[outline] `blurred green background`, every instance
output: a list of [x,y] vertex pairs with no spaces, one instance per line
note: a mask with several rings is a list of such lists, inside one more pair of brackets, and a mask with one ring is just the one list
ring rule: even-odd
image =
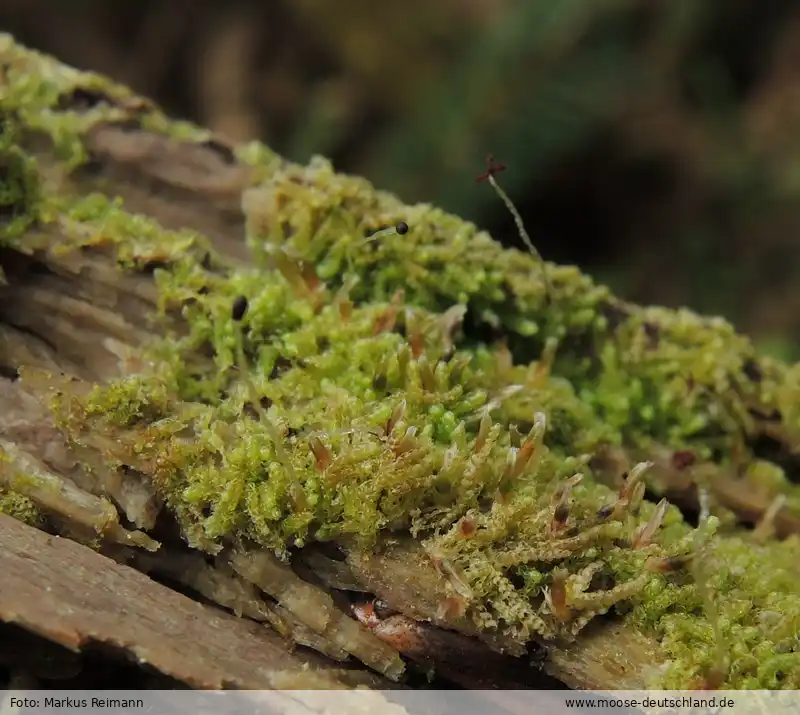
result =
[[511,246],[519,243],[510,216],[488,187],[473,182],[489,151],[509,166],[499,179],[515,200],[538,247],[548,259],[580,265],[632,301],[690,307],[727,317],[771,352],[793,360],[800,355],[800,263],[796,258],[800,237],[800,2],[789,0],[425,0],[388,1],[276,0],[267,1],[153,0],[114,3],[100,0],[1,0],[0,28],[78,67],[103,72],[156,99],[168,112],[205,124],[235,140],[258,137],[291,159],[305,162],[314,152],[331,157],[339,170],[360,174],[409,201],[433,202],[474,221]]

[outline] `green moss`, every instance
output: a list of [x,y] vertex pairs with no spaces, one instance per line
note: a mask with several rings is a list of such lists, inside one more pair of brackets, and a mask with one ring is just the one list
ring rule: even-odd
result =
[[[563,377],[548,375],[540,364],[508,366],[498,353],[457,340],[455,354],[447,356],[446,321],[420,307],[410,316],[399,311],[394,329],[382,330],[397,303],[373,302],[356,307],[345,319],[335,296],[307,294],[279,271],[212,272],[184,261],[157,275],[165,310],[180,306],[189,330],[154,347],[154,372],[123,380],[63,405],[78,439],[90,444],[94,434],[106,434],[118,447],[106,456],[152,475],[193,545],[205,549],[227,537],[245,537],[279,553],[316,541],[334,540],[370,548],[390,533],[412,532],[449,576],[454,598],[465,598],[471,615],[483,628],[500,630],[521,640],[575,634],[593,618],[627,603],[631,622],[660,638],[674,662],[664,682],[684,685],[714,662],[717,641],[695,581],[685,574],[657,577],[644,569],[646,560],[690,553],[699,537],[672,508],[654,545],[639,550],[629,547],[637,527],[652,516],[655,507],[644,503],[639,516],[627,515],[604,523],[597,512],[616,498],[608,489],[587,479],[574,488],[567,530],[552,534],[554,492],[575,471],[588,471],[580,454],[620,437],[612,426],[602,423]],[[709,582],[718,590],[744,568],[740,589],[754,598],[741,601],[725,637],[738,638],[747,627],[748,645],[767,651],[779,636],[758,626],[759,613],[768,607],[768,589],[781,587],[775,608],[790,615],[796,607],[797,590],[785,576],[784,544],[761,547],[747,563],[736,561],[748,552],[742,540],[719,540]],[[271,421],[283,432],[289,460],[283,460],[263,423],[247,405],[252,398],[241,381],[235,357],[236,335],[229,308],[237,295],[248,296],[249,306],[244,322],[244,344],[256,389]],[[534,415],[542,410],[550,415],[545,443],[519,473],[511,469],[525,441],[540,439]],[[733,651],[729,685],[770,681],[743,654]],[[547,600],[560,573],[565,575],[571,618],[558,620]],[[494,426],[481,434],[480,411],[492,402]],[[754,587],[763,563],[769,563],[775,583]],[[415,358],[401,332],[423,335]],[[463,539],[465,518],[475,535]]]
[[[655,543],[641,550],[629,546],[638,527],[653,515],[652,504],[604,523],[597,513],[616,496],[592,480],[587,459],[600,445],[628,443],[631,401],[653,405],[653,382],[630,378],[639,365],[668,376],[670,363],[689,360],[680,339],[681,314],[652,315],[675,330],[656,369],[648,356],[621,359],[619,344],[636,345],[622,330],[603,343],[599,363],[578,370],[572,333],[563,331],[555,362],[551,351],[539,362],[511,364],[503,351],[453,331],[452,324],[410,289],[403,304],[388,291],[373,295],[362,285],[351,292],[358,304],[351,309],[335,272],[320,286],[302,261],[287,257],[276,261],[281,269],[231,270],[196,234],[166,232],[153,221],[126,213],[118,202],[89,195],[60,217],[65,243],[58,250],[111,248],[122,270],[156,269],[162,315],[181,315],[184,329],[150,349],[151,370],[62,400],[62,426],[77,440],[101,449],[107,458],[150,474],[193,545],[208,550],[225,538],[246,538],[281,553],[321,539],[370,548],[392,533],[413,532],[448,576],[455,599],[465,599],[470,616],[483,628],[500,630],[519,640],[573,634],[610,609],[622,608],[630,622],[660,638],[673,663],[664,682],[685,685],[715,662],[718,637],[693,577],[650,575],[646,560],[689,553],[697,537],[672,509]],[[746,636],[750,653],[789,645],[757,620],[769,604],[766,590],[756,587],[757,563],[737,564],[732,540],[718,539],[712,583],[745,569],[739,608],[721,632],[731,642]],[[255,387],[270,420],[284,434],[285,457],[253,409],[236,360],[237,339],[229,308],[238,294],[249,298],[243,342]],[[642,417],[635,430],[681,445],[684,434],[670,435],[667,414],[686,424],[701,410],[666,394],[663,410]],[[791,652],[772,669],[731,647],[729,685],[794,681],[782,671]],[[553,532],[554,492],[578,470],[588,475],[573,491],[566,530]],[[529,463],[515,470],[520,450],[540,438],[535,414],[548,415],[545,440]],[[786,570],[776,544],[758,552],[776,580]],[[704,327],[728,348],[747,344],[721,324]],[[797,593],[784,578],[776,612],[792,614]],[[563,581],[570,617],[557,617],[552,592]],[[782,473],[770,463],[772,485],[783,489]],[[488,407],[494,426],[486,432],[480,420]],[[587,281],[571,269],[552,276],[572,275],[580,286]],[[462,539],[465,522],[475,535]],[[698,380],[712,379],[697,368]],[[471,310],[474,296],[464,291]]]
[[0,244],[9,243],[20,235],[33,223],[38,219],[41,203],[40,182],[35,160],[27,156],[18,146],[19,130],[15,118],[4,108],[4,103],[0,101]]
[[61,218],[65,240],[61,250],[70,250],[76,246],[87,248],[111,248],[121,269],[135,271],[151,271],[180,264],[187,266],[195,265],[211,255],[209,241],[195,232],[187,230],[166,231],[154,220],[146,216],[127,213],[122,208],[122,200],[112,200],[101,194],[96,193],[76,199],[54,200],[65,208]]
[[[277,550],[321,539],[346,538],[370,547],[387,527],[430,533],[438,524],[450,525],[500,492],[522,494],[522,475],[504,475],[513,436],[499,425],[476,451],[476,411],[507,385],[489,370],[478,368],[469,353],[458,353],[447,363],[437,361],[442,351],[433,335],[424,357],[409,357],[403,338],[396,332],[375,333],[375,326],[389,306],[378,304],[359,308],[344,322],[335,304],[313,311],[312,302],[298,298],[280,274],[271,274],[266,287],[263,273],[239,274],[226,280],[207,276],[211,291],[183,307],[191,333],[159,346],[160,370],[148,381],[130,379],[92,394],[78,410],[90,425],[97,415],[109,415],[104,429],[135,424],[151,409],[158,417],[120,459],[145,460],[173,504],[184,509],[186,531],[215,539],[232,534],[244,535]],[[238,382],[234,361],[235,331],[228,315],[234,295],[250,295],[245,348],[255,368],[253,379],[259,393],[269,404],[269,417],[290,434],[290,464],[283,464],[261,422],[239,418],[250,396]],[[548,457],[543,453],[537,458],[540,469],[525,477],[533,490],[524,498],[547,512],[545,493],[548,486],[573,473],[582,463],[568,456]],[[197,375],[186,374],[185,363],[204,346],[215,362]],[[164,394],[200,402],[164,417]],[[581,407],[573,395],[574,416],[567,401],[560,405],[563,414],[579,424]],[[332,463],[321,471],[313,445],[322,444]],[[385,434],[386,425],[402,402],[406,408],[389,436]],[[165,296],[183,296],[178,285],[163,278]],[[526,408],[534,409],[554,399],[545,388],[541,400],[528,401]],[[565,384],[556,384],[556,394],[569,397]],[[164,454],[170,454],[170,462],[152,469]],[[595,494],[589,507],[592,515],[600,505]],[[385,366],[380,382],[376,380],[375,365]],[[293,477],[299,481],[302,495],[293,490]]]
[[739,688],[780,688],[797,689],[800,685],[800,657],[798,635],[800,631],[800,570],[800,540],[794,536],[782,542],[762,546],[745,537],[733,537],[716,540],[712,551],[700,566],[699,576],[712,594],[725,594],[713,601],[719,617],[713,621],[697,616],[706,612],[707,605],[694,583],[672,579],[652,582],[633,612],[634,622],[658,635],[673,664],[664,681],[664,687],[679,689],[715,661],[720,646],[729,665],[728,682]]
[[[524,642],[532,636],[570,635],[610,609],[622,608],[630,622],[660,638],[673,663],[664,682],[685,685],[715,662],[719,640],[694,577],[652,575],[644,567],[646,560],[690,553],[697,537],[672,509],[654,545],[632,550],[630,540],[655,507],[603,523],[597,512],[616,496],[591,480],[586,460],[601,444],[626,444],[630,399],[652,404],[652,384],[630,381],[631,365],[649,364],[647,358],[620,360],[614,343],[607,339],[599,365],[583,371],[583,380],[569,379],[570,334],[563,332],[557,358],[513,365],[500,350],[452,332],[452,325],[410,290],[404,305],[379,295],[351,291],[358,304],[351,311],[335,274],[320,287],[297,258],[279,260],[280,269],[232,270],[197,235],[166,232],[150,220],[128,215],[118,203],[93,195],[72,206],[67,216],[66,247],[113,248],[121,269],[139,270],[155,263],[162,314],[180,312],[186,329],[151,348],[152,370],[95,389],[85,398],[65,397],[61,424],[78,440],[90,445],[94,435],[107,458],[150,474],[193,545],[208,549],[225,538],[246,538],[282,554],[313,541],[335,540],[369,549],[390,533],[413,532],[448,576],[455,598],[465,598],[471,617],[483,628],[500,630]],[[733,540],[718,539],[712,584],[745,568],[742,593],[753,587],[750,602],[743,597],[722,632],[730,642],[745,636],[751,652],[789,645],[758,621],[768,602],[766,590],[755,587],[757,563],[737,564]],[[229,308],[237,295],[248,296],[243,342],[255,387],[270,420],[283,433],[288,455],[284,458],[253,408],[236,359],[237,339]],[[768,673],[749,655],[730,649],[729,685],[777,682],[787,659]],[[552,533],[554,491],[578,470],[588,475],[573,491],[566,531]],[[535,413],[549,415],[545,443],[524,468],[513,469],[523,444],[539,439]],[[643,416],[637,429],[678,445],[684,437],[666,434],[668,423]],[[778,580],[786,570],[776,544],[759,552]],[[570,617],[556,617],[551,592],[563,580]],[[777,612],[792,614],[797,593],[784,578]],[[666,341],[664,363],[686,360],[676,327],[674,340]],[[717,324],[725,345],[744,340]],[[489,406],[494,427],[481,429],[481,416]],[[656,318],[680,326],[682,317],[664,313]],[[699,411],[676,403],[688,421]],[[465,522],[475,534],[462,539]]]
[[29,498],[10,490],[0,487],[0,512],[32,526],[41,526],[44,520],[42,515],[35,505]]
[[[506,250],[472,225],[428,205],[406,206],[393,197],[376,191],[367,181],[334,173],[328,163],[318,159],[308,167],[287,166],[274,173],[262,189],[253,192],[247,201],[250,241],[256,253],[286,250],[315,264],[321,277],[337,286],[352,271],[362,278],[353,295],[363,301],[385,300],[401,287],[410,303],[439,311],[456,302],[468,305],[472,333],[477,337],[493,326],[503,331],[517,360],[524,363],[539,355],[549,337],[561,341],[553,370],[571,381],[582,400],[623,435],[626,442],[641,444],[656,437],[676,447],[691,447],[706,455],[711,452],[709,436],[714,435],[713,449],[729,452],[738,433],[751,434],[755,425],[749,409],[780,410],[787,426],[800,427],[796,396],[799,385],[797,370],[757,355],[752,344],[723,320],[698,316],[690,311],[635,307],[616,301],[605,286],[599,286],[571,266],[547,266],[554,287],[548,303],[536,258],[513,250]],[[390,235],[365,248],[361,243],[365,232],[403,220],[412,228],[407,235]]]

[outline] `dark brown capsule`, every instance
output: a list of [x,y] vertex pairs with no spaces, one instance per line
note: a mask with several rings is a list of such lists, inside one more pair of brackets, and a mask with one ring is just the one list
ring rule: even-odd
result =
[[235,298],[232,305],[231,315],[233,320],[238,322],[243,318],[248,308],[248,302],[246,297],[240,295]]
[[408,232],[409,228],[408,224],[402,221],[396,225],[395,229],[398,234],[404,235]]

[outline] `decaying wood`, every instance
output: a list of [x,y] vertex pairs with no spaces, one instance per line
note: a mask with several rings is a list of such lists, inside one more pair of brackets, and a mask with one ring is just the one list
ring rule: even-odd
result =
[[214,138],[204,143],[181,142],[141,130],[132,130],[113,125],[97,127],[87,138],[87,147],[95,160],[93,172],[80,172],[70,188],[83,192],[97,190],[122,197],[130,211],[157,217],[164,228],[190,228],[201,232],[212,240],[218,250],[231,256],[245,260],[249,257],[243,241],[244,221],[241,210],[241,194],[250,184],[252,170],[237,160],[230,146],[222,138]]
[[359,670],[347,670],[311,653],[289,652],[286,642],[268,627],[199,603],[151,580],[136,570],[121,565],[73,541],[54,537],[0,514],[0,572],[4,575],[0,594],[0,620],[23,627],[76,652],[93,645],[105,645],[125,652],[132,658],[196,688],[210,689],[231,688],[268,689],[339,688],[349,686],[391,687],[375,675]]
[[[571,687],[597,689],[645,689],[649,678],[660,666],[654,642],[629,629],[611,621],[592,625],[577,641],[570,643],[555,643],[546,645],[539,659],[546,674]],[[351,552],[348,561],[358,579],[365,583],[392,608],[415,620],[441,624],[482,639],[495,650],[508,650],[508,644],[476,633],[474,626],[467,620],[450,619],[445,625],[437,615],[438,605],[446,596],[443,581],[417,544],[410,539],[401,541],[376,555],[360,552]],[[430,652],[435,652],[440,642],[433,635],[427,645]],[[488,669],[493,659],[485,655],[480,660]]]

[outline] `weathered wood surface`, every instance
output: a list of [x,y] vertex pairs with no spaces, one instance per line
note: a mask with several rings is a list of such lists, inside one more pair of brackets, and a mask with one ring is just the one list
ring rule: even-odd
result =
[[[610,622],[594,624],[573,643],[548,643],[538,659],[544,673],[573,688],[586,689],[645,689],[649,679],[660,664],[657,647],[652,641],[629,628]],[[430,560],[424,558],[411,542],[400,542],[399,547],[386,549],[380,556],[357,555],[348,559],[354,574],[373,585],[377,595],[387,601],[389,605],[418,620],[436,622],[437,607],[444,597],[444,592],[436,593],[435,586],[442,583],[434,575],[426,578],[421,575],[431,569]],[[420,633],[421,638],[427,637],[431,642],[427,646],[436,651],[438,638],[426,630]],[[491,658],[483,657],[482,662],[487,673],[491,671]],[[545,681],[540,687],[553,687]]]
[[0,621],[16,624],[76,652],[87,647],[102,645],[121,651],[137,661],[196,688],[209,689],[235,688],[266,689],[292,687],[333,688],[358,685],[389,687],[380,678],[361,670],[347,670],[309,652],[289,652],[286,641],[266,626],[199,603],[76,542],[47,534],[0,514],[0,572],[4,576],[0,596]]

